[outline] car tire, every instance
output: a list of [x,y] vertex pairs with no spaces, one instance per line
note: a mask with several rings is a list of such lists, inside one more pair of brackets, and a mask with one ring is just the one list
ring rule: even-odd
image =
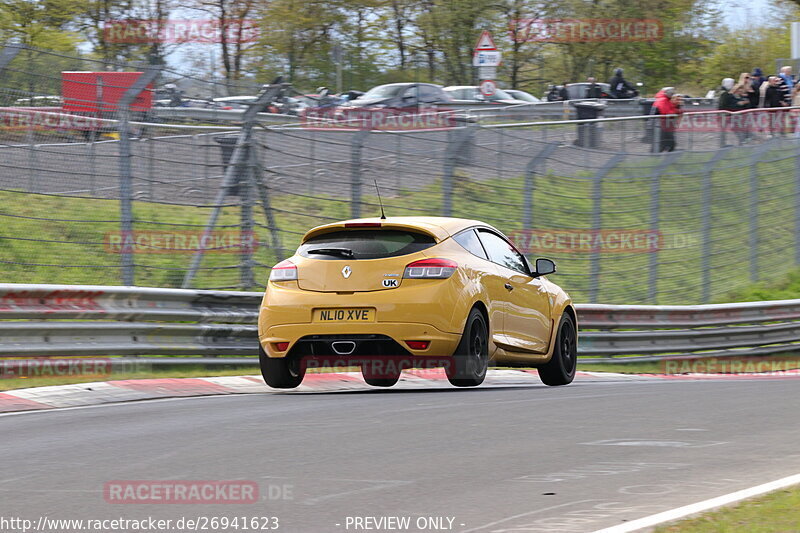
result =
[[571,383],[575,376],[577,364],[577,333],[573,319],[565,311],[560,321],[553,354],[549,362],[538,368],[539,377],[544,384],[551,386],[565,385]]
[[300,385],[305,375],[305,370],[298,359],[285,357],[279,358],[269,358],[263,348],[259,345],[259,357],[261,373],[266,384],[271,388],[284,389],[294,388]]
[[380,387],[390,387],[396,384],[399,380],[401,372],[399,369],[386,371],[376,372],[369,370],[367,366],[362,366],[362,375],[365,381],[368,385]]
[[489,362],[489,329],[486,320],[481,312],[474,307],[468,316],[462,337],[453,355],[451,365],[446,370],[448,381],[453,385],[459,387],[472,387],[480,385],[485,380]]

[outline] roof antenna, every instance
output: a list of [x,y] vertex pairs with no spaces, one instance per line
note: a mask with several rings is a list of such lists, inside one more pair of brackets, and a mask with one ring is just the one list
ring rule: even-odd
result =
[[385,220],[386,218],[382,201],[379,188],[377,182],[377,180],[374,180],[375,185],[378,197],[381,210],[381,220]]

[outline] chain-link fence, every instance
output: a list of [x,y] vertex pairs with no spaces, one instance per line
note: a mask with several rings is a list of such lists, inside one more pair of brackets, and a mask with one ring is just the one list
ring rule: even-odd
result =
[[[453,117],[448,127],[406,130],[373,130],[310,122],[278,126],[264,124],[259,113],[286,85],[267,85],[236,123],[224,126],[201,123],[166,123],[134,105],[145,91],[158,92],[158,76],[148,82],[148,70],[120,83],[113,105],[97,93],[97,80],[87,84],[96,91],[84,100],[102,103],[93,111],[72,111],[62,71],[101,71],[103,66],[90,63],[62,65],[55,60],[79,60],[25,49],[0,68],[0,220],[0,262],[6,281],[37,283],[128,284],[171,287],[250,288],[264,286],[271,265],[292,253],[304,231],[316,224],[379,213],[375,182],[380,188],[387,215],[443,215],[483,220],[506,232],[529,257],[551,257],[559,264],[555,279],[579,302],[685,304],[716,301],[748,283],[780,277],[800,261],[800,146],[791,124],[793,110],[753,127],[739,128],[735,123],[705,120],[703,127],[667,126],[662,117],[579,122],[497,125],[475,120],[475,113]],[[676,151],[659,153],[665,131],[675,139]],[[120,113],[119,101],[127,92],[131,103]],[[47,64],[50,74],[43,74],[39,64]]]

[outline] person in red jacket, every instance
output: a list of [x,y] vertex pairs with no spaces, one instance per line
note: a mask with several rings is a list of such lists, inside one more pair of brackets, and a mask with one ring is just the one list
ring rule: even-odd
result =
[[[669,115],[675,115],[683,112],[681,105],[681,95],[677,94],[674,87],[665,87],[658,92],[655,97],[655,101],[652,107],[652,114]],[[675,136],[675,128],[677,121],[675,117],[669,118],[665,117],[660,120],[660,141],[659,152],[669,151],[668,152],[674,151],[676,145]]]

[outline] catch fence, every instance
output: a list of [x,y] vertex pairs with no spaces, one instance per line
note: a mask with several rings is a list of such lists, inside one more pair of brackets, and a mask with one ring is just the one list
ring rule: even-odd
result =
[[[14,55],[0,54],[0,114],[0,263],[6,282],[129,285],[214,289],[263,288],[272,264],[292,254],[305,230],[321,223],[378,214],[377,181],[388,216],[439,215],[483,220],[510,235],[527,256],[554,258],[560,270],[552,279],[565,287],[576,301],[612,304],[690,304],[720,301],[750,283],[778,278],[800,262],[800,144],[791,125],[796,110],[786,110],[779,128],[772,119],[745,130],[711,112],[707,119],[674,126],[676,152],[655,153],[663,138],[662,117],[630,117],[598,120],[494,123],[489,111],[444,111],[449,117],[439,128],[368,130],[347,122],[268,123],[260,112],[289,88],[281,82],[261,87],[258,101],[229,123],[152,116],[154,107],[137,112],[136,100],[173,74],[118,64],[115,69],[153,76],[120,112],[119,100],[132,86],[121,84],[115,105],[90,112],[72,111],[62,95],[62,71],[106,70],[104,65],[27,48]],[[92,80],[84,103],[95,102],[100,83]]]

